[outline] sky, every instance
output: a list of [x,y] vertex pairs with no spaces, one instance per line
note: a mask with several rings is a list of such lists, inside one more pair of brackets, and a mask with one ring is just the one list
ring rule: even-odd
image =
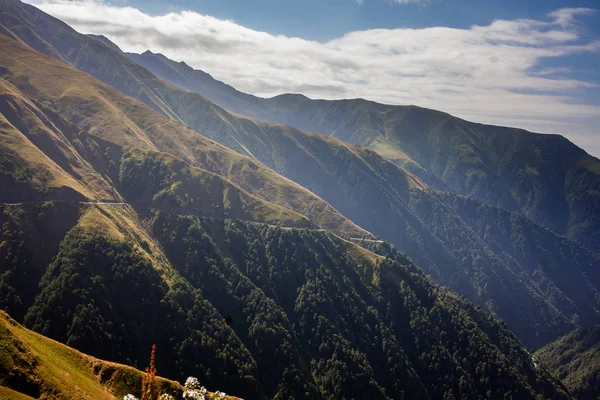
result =
[[141,53],[150,50],[204,71],[242,91],[265,97],[286,93],[301,93],[310,97],[330,99],[363,98],[388,104],[411,104],[440,110],[476,122],[518,127],[537,132],[562,134],[595,156],[600,156],[600,0],[595,0],[343,0],[112,0],[26,0],[84,33],[103,34],[126,51]]

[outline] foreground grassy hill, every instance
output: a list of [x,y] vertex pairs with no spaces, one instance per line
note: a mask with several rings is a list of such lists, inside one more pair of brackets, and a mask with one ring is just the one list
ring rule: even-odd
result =
[[[241,144],[263,163],[236,153],[184,127],[83,73],[4,38],[2,65],[5,71],[4,80],[25,98],[34,99],[39,112],[81,133],[77,150],[107,182],[111,182],[124,202],[179,213],[242,219],[291,226],[317,227],[334,231],[351,238],[370,237],[358,224],[392,242],[436,280],[504,319],[526,344],[538,347],[573,329],[575,314],[580,314],[585,321],[597,322],[598,281],[592,278],[580,292],[572,290],[574,286],[552,281],[557,274],[547,273],[551,268],[544,263],[539,266],[530,258],[524,257],[517,261],[485,239],[478,231],[476,224],[463,217],[440,196],[412,174],[385,160],[373,151],[321,135],[309,134],[281,125],[261,122],[231,114],[193,93],[177,91],[156,78],[154,82],[170,93],[187,97],[186,108],[196,126],[207,127],[207,134],[226,144]],[[581,261],[562,266],[574,276],[598,276],[591,273],[598,268],[598,257],[576,245],[551,247],[540,237],[542,230],[523,219],[519,224],[532,234],[529,240],[554,259],[568,260],[573,251],[582,251]],[[94,65],[111,59],[134,84],[139,66],[119,63],[124,56],[94,40],[62,27],[80,48],[81,54],[104,55]],[[285,179],[266,166],[270,167],[296,182]],[[135,182],[148,182],[141,191]],[[238,187],[229,191],[227,181]],[[202,198],[205,191],[210,191],[210,196]],[[11,121],[20,121],[15,113]]]
[[177,63],[159,54],[147,52],[141,54],[127,54],[130,58],[158,76],[179,87],[202,94],[226,109],[256,118],[290,125],[306,131],[329,135],[347,142],[368,147],[391,161],[415,174],[431,186],[469,196],[483,202],[516,211],[561,235],[567,235],[581,242],[593,251],[600,250],[600,194],[600,161],[559,135],[542,135],[516,129],[472,123],[441,112],[410,106],[389,106],[358,99],[337,101],[313,100],[300,95],[284,95],[269,99],[259,98],[242,93],[201,71],[195,70],[183,63]]
[[[0,310],[0,400],[43,399],[119,399],[129,393],[140,395],[142,372],[124,365],[103,361],[80,352],[25,328],[4,312]],[[181,397],[183,387],[176,382],[159,377],[156,381],[161,392]]]
[[600,395],[600,326],[580,327],[555,342],[544,347],[535,353],[535,357],[538,362],[549,367],[555,372],[578,399],[586,400],[598,399]]

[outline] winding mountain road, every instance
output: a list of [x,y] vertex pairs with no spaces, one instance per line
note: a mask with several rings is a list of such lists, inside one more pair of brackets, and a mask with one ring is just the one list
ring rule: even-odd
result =
[[[89,205],[111,205],[130,206],[135,208],[134,204],[120,201],[88,201],[66,200],[39,200],[37,201],[30,201],[11,203],[4,202],[0,203],[1,206],[11,206],[34,205],[38,205],[48,203],[67,203]],[[178,213],[171,210],[165,210],[146,206],[142,206],[149,208],[147,209],[179,215],[195,215],[201,218],[212,218],[224,220],[233,219],[209,215],[200,215],[203,213]],[[348,237],[350,238],[345,238],[346,240],[367,242],[380,244],[386,242],[382,240]],[[294,227],[287,227],[278,225],[274,225],[262,222],[254,221],[245,221],[247,222],[265,225],[272,227],[279,227],[283,229],[294,229]],[[333,230],[323,229],[312,229],[317,232],[329,232],[336,234]]]

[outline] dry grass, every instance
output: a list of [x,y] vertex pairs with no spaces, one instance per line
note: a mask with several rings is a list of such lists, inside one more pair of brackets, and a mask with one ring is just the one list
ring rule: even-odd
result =
[[35,146],[6,120],[4,116],[0,114],[0,153],[12,162],[18,164],[25,166],[31,170],[32,174],[32,179],[31,184],[35,191],[42,193],[47,193],[59,188],[66,187],[70,188],[87,198],[93,198],[94,194],[70,176]]
[[8,71],[6,78],[26,94],[48,104],[61,116],[77,125],[80,129],[122,146],[130,146],[147,150],[158,150],[168,153],[193,165],[222,176],[261,199],[294,211],[305,216],[322,228],[343,230],[350,236],[371,235],[343,216],[322,199],[303,187],[281,176],[253,159],[243,156],[152,110],[140,102],[109,87],[88,75],[60,62],[40,54],[0,34],[0,46],[4,50],[0,56],[0,66]]
[[116,223],[114,219],[109,217],[108,213],[101,212],[100,206],[91,206],[86,208],[77,225],[85,230],[92,231],[108,238],[118,241],[124,241],[126,237]]
[[88,199],[105,198],[115,197],[115,191],[78,153],[68,140],[65,134],[58,129],[38,106],[31,101],[16,87],[0,78],[0,109],[2,113],[0,117],[0,134],[2,138],[0,152],[3,156],[18,160],[22,164],[30,169],[33,174],[32,184],[38,192],[48,193],[55,189],[67,187],[72,189]]
[[348,257],[353,263],[358,264],[368,265],[369,267],[374,268],[378,260],[382,260],[386,258],[376,254],[350,241],[336,237],[340,241],[342,242],[345,247]]
[[[42,399],[68,399],[72,400],[103,399],[120,399],[124,394],[139,392],[143,373],[131,367],[119,364],[103,361],[84,354],[69,347],[27,329],[17,323],[4,312],[0,310],[0,370],[8,374],[4,377],[0,376],[0,399],[20,400],[33,398],[7,387],[5,379],[11,374],[23,376],[34,387]],[[157,382],[160,392],[169,392],[177,397],[181,396],[182,388],[179,383],[158,377]],[[231,400],[237,398],[227,396]]]

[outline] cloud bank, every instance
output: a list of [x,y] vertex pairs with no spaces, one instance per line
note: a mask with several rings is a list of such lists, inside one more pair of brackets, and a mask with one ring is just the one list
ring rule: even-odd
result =
[[469,29],[434,27],[418,29],[380,29],[352,32],[334,40],[324,43],[252,30],[228,20],[223,20],[189,11],[152,16],[131,7],[110,5],[99,0],[30,0],[33,4],[71,25],[80,32],[105,35],[125,51],[140,53],[148,49],[207,72],[242,91],[266,97],[292,92],[315,98],[335,99],[360,97],[388,104],[412,104],[441,110],[477,122],[514,126],[540,132],[563,134],[596,156],[600,156],[600,106],[583,102],[585,94],[598,89],[598,84],[573,78],[569,67],[539,68],[544,60],[600,52],[600,41],[587,39],[577,32],[577,17],[595,12],[585,8],[560,9],[549,14],[545,20],[497,20],[486,26],[473,26]]

